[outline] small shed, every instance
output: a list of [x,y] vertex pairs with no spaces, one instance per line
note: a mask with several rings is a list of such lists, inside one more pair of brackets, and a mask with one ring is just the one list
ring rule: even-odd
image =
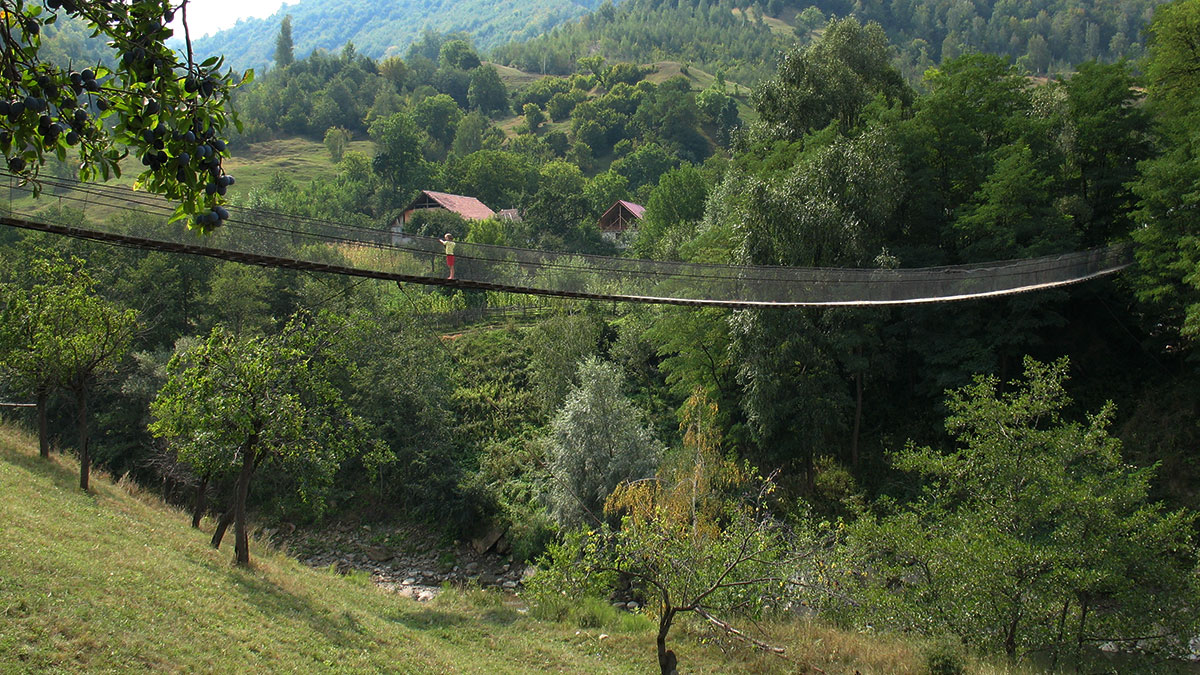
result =
[[645,210],[643,206],[623,200],[618,200],[601,216],[598,222],[598,227],[604,235],[614,239],[627,230],[635,228],[642,218]]

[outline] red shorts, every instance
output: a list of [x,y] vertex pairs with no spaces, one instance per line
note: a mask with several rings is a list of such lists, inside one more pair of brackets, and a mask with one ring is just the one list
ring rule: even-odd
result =
[[453,255],[447,255],[446,257],[446,261],[448,266],[454,266],[455,262],[455,256]]

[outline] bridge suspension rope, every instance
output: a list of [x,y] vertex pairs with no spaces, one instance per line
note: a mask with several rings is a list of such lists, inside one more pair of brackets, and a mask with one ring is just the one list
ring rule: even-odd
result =
[[264,266],[317,271],[422,284],[565,297],[665,304],[735,307],[858,306],[932,303],[999,296],[1064,286],[1119,272],[1133,262],[1129,246],[1118,245],[1028,259],[913,269],[857,269],[748,266],[656,261],[547,251],[457,242],[455,279],[448,279],[443,246],[438,239],[385,229],[376,229],[253,207],[230,207],[230,219],[212,234],[198,235],[181,222],[169,223],[174,206],[155,195],[121,186],[49,177],[40,178],[41,196],[13,175],[0,173],[9,179],[9,200],[0,200],[0,224],[144,249],[194,254]]

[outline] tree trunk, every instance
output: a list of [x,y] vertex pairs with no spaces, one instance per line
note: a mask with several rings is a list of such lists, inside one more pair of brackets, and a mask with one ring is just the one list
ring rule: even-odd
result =
[[863,405],[863,374],[861,371],[855,374],[856,394],[856,406],[855,417],[851,448],[851,465],[853,469],[858,469],[859,465],[859,444]]
[[1015,638],[1019,622],[1019,615],[1014,615],[1005,632],[1004,648],[1007,656],[1011,658],[1015,656],[1016,652],[1016,643]]
[[1051,669],[1056,669],[1061,649],[1062,650],[1065,627],[1065,623],[1070,603],[1070,598],[1066,598],[1060,613],[1057,638],[1052,655],[1051,665]]
[[677,672],[677,657],[673,651],[666,649],[666,638],[671,626],[675,612],[667,604],[668,609],[664,609],[664,613],[660,619],[659,628],[656,641],[659,665],[661,675],[675,675]]
[[1082,654],[1084,645],[1086,627],[1090,606],[1090,598],[1086,594],[1080,600],[1080,604],[1079,619],[1076,640],[1075,651],[1076,663],[1078,663]]
[[48,459],[50,454],[50,446],[48,438],[48,427],[47,416],[48,394],[47,390],[38,390],[37,395],[37,419],[38,427],[40,456],[45,459]]
[[88,444],[87,421],[87,389],[82,387],[76,391],[77,409],[77,423],[80,469],[80,487],[85,492],[89,490],[90,459]]
[[204,514],[206,507],[206,491],[209,477],[205,476],[200,481],[197,487],[195,496],[192,523],[192,527],[198,529]]
[[241,470],[238,478],[234,506],[235,536],[235,562],[239,565],[249,565],[248,536],[246,518],[246,505],[250,481],[255,465],[254,459],[256,436],[252,436],[246,443],[243,452],[243,461]]
[[815,495],[815,449],[810,447],[805,450],[802,462],[802,467],[806,490],[808,495]]
[[219,549],[226,531],[234,516],[234,510],[231,508],[223,513],[219,519],[210,543],[213,548]]

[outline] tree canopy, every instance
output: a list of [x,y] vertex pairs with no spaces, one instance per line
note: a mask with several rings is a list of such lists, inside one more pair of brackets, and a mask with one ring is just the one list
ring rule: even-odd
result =
[[249,564],[246,507],[252,476],[265,465],[292,475],[301,496],[319,506],[344,458],[379,450],[370,442],[364,421],[348,408],[336,384],[343,361],[336,348],[337,328],[324,321],[297,316],[279,334],[257,337],[238,337],[218,325],[205,340],[175,355],[167,369],[167,381],[150,408],[154,417],[150,430],[173,445],[181,461],[190,465],[201,475],[236,476],[234,507],[236,534],[235,559],[240,564]]

